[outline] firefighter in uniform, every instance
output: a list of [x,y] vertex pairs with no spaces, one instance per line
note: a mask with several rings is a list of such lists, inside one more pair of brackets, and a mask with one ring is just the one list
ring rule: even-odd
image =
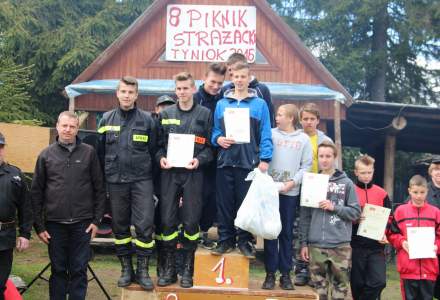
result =
[[[137,108],[135,103],[138,95],[138,82],[134,77],[125,76],[120,81],[117,88],[116,95],[119,101],[119,107],[104,114],[97,131],[101,136],[100,156],[104,166],[105,176],[112,214],[112,224],[115,240],[116,252],[122,267],[121,276],[118,281],[118,287],[126,287],[136,280],[145,290],[152,290],[154,286],[148,271],[149,259],[153,251],[155,243],[152,238],[154,219],[154,209],[152,171],[152,160],[154,156],[156,141],[156,131],[155,122],[150,113]],[[131,224],[135,227],[136,237],[134,241],[137,258],[137,267],[135,275],[132,264],[132,237],[130,229]]]
[[[175,75],[176,92],[178,103],[167,108],[159,114],[158,147],[156,158],[161,167],[161,202],[160,207],[162,227],[162,240],[165,259],[165,269],[158,281],[158,286],[165,286],[175,283],[177,279],[175,261],[176,245],[179,234],[178,225],[183,223],[183,232],[184,266],[180,286],[187,288],[193,285],[194,254],[197,247],[199,235],[199,224],[202,207],[203,172],[200,167],[205,166],[214,158],[209,143],[212,124],[211,114],[209,110],[193,101],[193,94],[195,90],[195,82],[190,74],[184,72]],[[188,165],[183,168],[173,167],[167,159],[168,138],[170,133],[181,134],[195,134],[194,157]],[[179,198],[175,197],[181,192],[183,197],[179,220],[178,214]]]
[[[29,246],[29,242],[32,226],[32,214],[30,202],[27,196],[27,189],[21,171],[16,167],[8,164],[4,161],[5,145],[5,137],[0,133],[0,225],[0,300],[4,300],[5,285],[11,270],[13,257],[13,248],[16,247],[18,251],[26,250]],[[16,240],[16,217],[18,211],[19,236]]]

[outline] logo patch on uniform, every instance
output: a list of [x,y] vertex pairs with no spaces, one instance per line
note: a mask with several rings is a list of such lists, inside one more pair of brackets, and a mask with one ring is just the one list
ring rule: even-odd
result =
[[142,142],[147,143],[148,141],[148,135],[135,135],[137,134],[133,135],[133,141],[138,142]]
[[14,178],[12,179],[14,179],[19,182],[21,182],[21,177],[17,175],[12,177]]
[[81,160],[76,160],[75,163],[81,163]]

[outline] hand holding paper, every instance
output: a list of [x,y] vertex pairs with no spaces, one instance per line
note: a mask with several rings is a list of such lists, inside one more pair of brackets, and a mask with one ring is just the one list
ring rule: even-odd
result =
[[369,238],[375,240],[380,241],[383,239],[385,230],[391,210],[380,206],[369,204],[367,203],[363,209],[361,220],[357,233],[357,235]]

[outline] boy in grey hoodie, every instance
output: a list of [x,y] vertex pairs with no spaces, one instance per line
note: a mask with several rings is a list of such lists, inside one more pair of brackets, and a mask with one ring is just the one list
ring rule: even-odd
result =
[[[352,222],[360,217],[361,210],[356,196],[354,184],[342,171],[335,169],[334,164],[337,154],[337,150],[334,144],[324,141],[318,147],[318,162],[322,173],[330,176],[328,188],[327,199],[320,202],[319,208],[302,207],[300,217],[300,232],[301,258],[310,262],[309,267],[312,281],[321,299],[328,299],[328,293],[331,289],[330,299],[351,299],[349,287],[349,270],[351,259],[351,249],[350,245],[352,230]],[[329,283],[332,285],[330,289]]]

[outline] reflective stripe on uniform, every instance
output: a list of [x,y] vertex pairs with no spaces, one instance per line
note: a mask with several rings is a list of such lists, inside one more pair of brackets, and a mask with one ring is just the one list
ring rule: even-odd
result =
[[160,241],[164,240],[163,239],[162,234],[155,234],[155,238],[154,236],[155,240]]
[[129,238],[121,239],[115,239],[115,244],[117,245],[121,245],[130,243],[132,241],[132,237],[127,237]]
[[155,241],[154,240],[149,243],[145,243],[140,241],[136,239],[135,241],[135,245],[142,248],[153,248],[155,244]]
[[165,241],[170,241],[177,238],[178,236],[178,231],[175,232],[169,235],[166,235],[162,234],[162,240]]
[[147,143],[149,138],[148,135],[140,135],[134,134],[133,137],[133,141],[138,142],[142,142]]
[[114,131],[119,132],[120,130],[120,126],[117,126],[107,125],[102,127],[101,126],[98,130],[98,134],[99,133],[101,134],[106,132],[109,131]]
[[164,125],[180,125],[181,121],[178,119],[162,119],[161,124]]
[[184,233],[184,237],[189,240],[192,241],[194,241],[198,239],[199,237],[199,232],[195,233],[197,234],[190,235],[185,232]]

